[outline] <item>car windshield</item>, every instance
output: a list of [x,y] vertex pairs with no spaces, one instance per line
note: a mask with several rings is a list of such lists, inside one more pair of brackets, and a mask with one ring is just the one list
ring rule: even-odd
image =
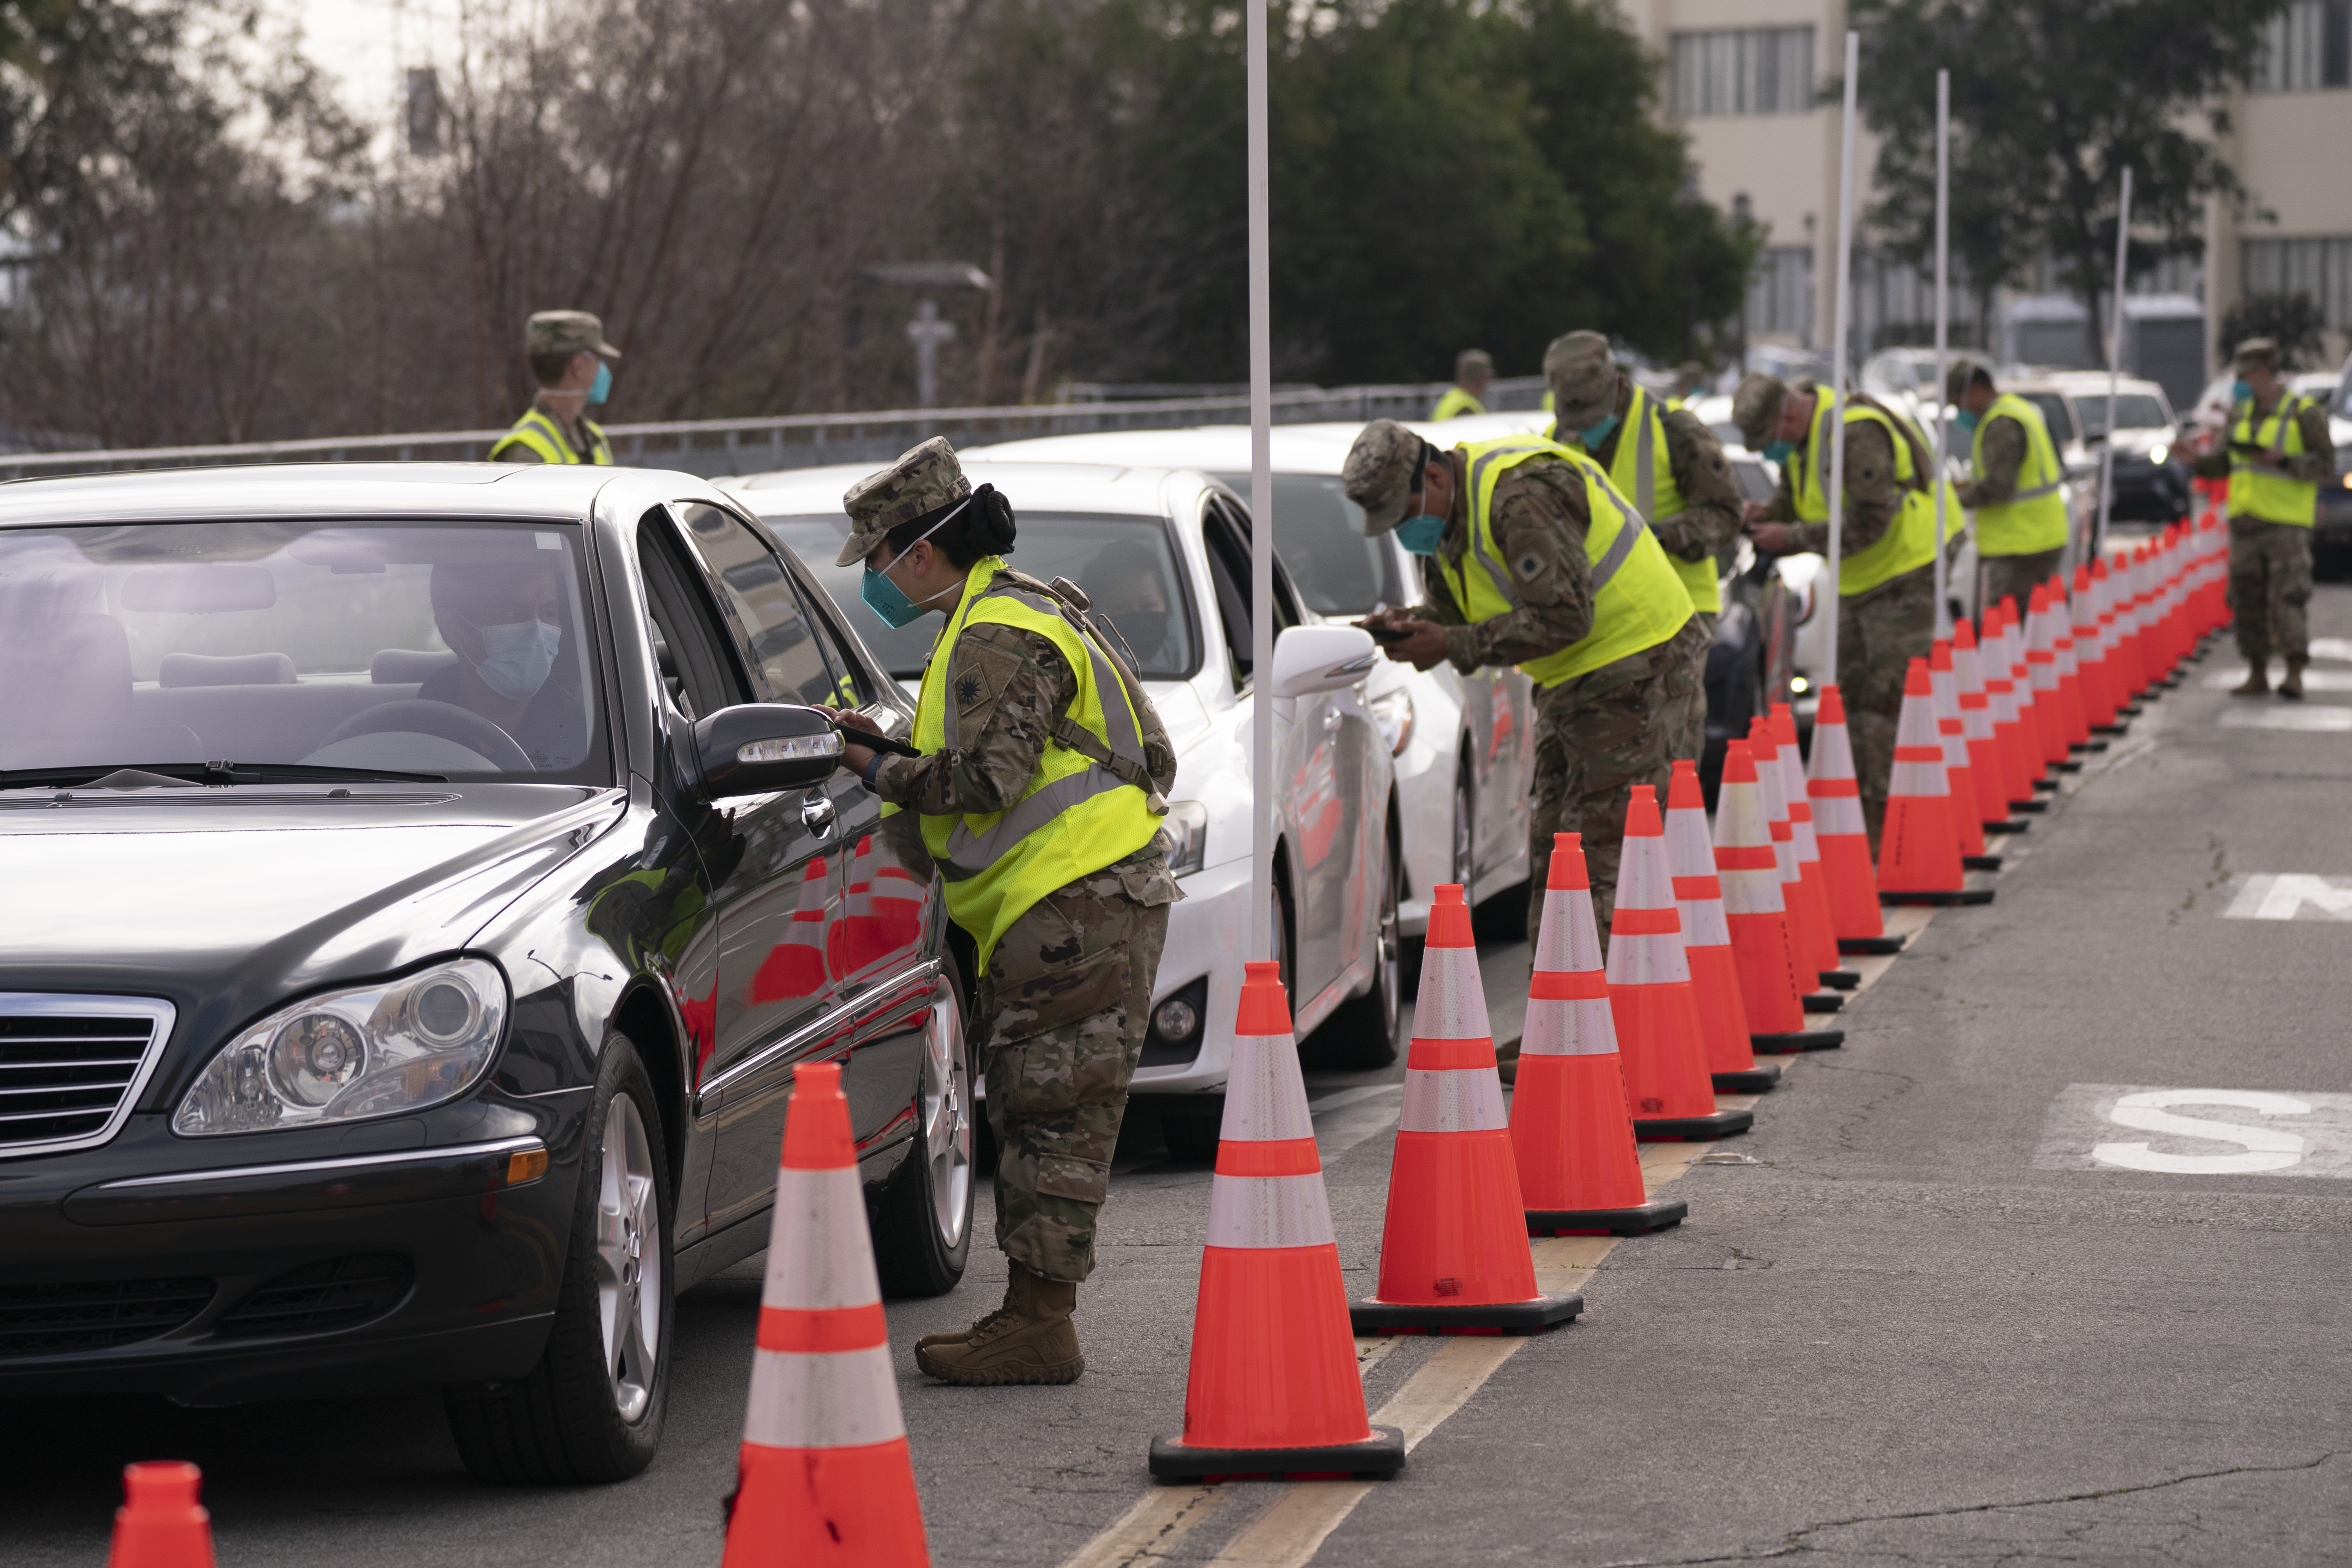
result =
[[[1307,605],[1318,614],[1336,616],[1362,615],[1379,606],[1410,603],[1387,542],[1362,536],[1362,510],[1346,496],[1339,477],[1279,472],[1271,477],[1276,551]],[[1250,493],[1251,475],[1245,472],[1215,475],[1245,497]]]
[[[2125,393],[2117,396],[2122,429],[2147,429],[2168,428],[2173,423],[2158,398],[2151,395]],[[2107,398],[2105,394],[2075,395],[2074,402],[2087,435],[2103,435],[2107,428]]]
[[0,530],[0,773],[93,766],[302,768],[471,779],[609,783],[577,527],[484,523],[348,525],[276,521]]
[[2073,438],[2074,427],[2064,397],[2053,392],[2026,392],[2019,395],[2041,412],[2049,433],[2055,443],[2063,445]]
[[[1111,622],[1133,651],[1140,674],[1150,679],[1185,679],[1198,668],[1198,640],[1167,527],[1160,518],[1024,511],[1017,516],[1017,543],[1007,563],[1044,582],[1066,575],[1089,593],[1095,612]],[[862,563],[833,565],[850,531],[847,516],[836,513],[766,517],[767,526],[808,565],[884,668],[901,681],[919,679],[942,623],[927,614],[900,628],[890,627],[861,600]]]

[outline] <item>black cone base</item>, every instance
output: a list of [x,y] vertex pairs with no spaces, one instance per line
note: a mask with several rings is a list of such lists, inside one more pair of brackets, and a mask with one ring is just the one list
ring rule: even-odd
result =
[[2057,771],[2069,773],[2079,773],[2084,765],[2081,761],[2071,758],[2048,764]]
[[2127,732],[2128,727],[2127,723],[2115,723],[2093,724],[2091,728],[2094,735],[2111,736],[2119,736]]
[[2104,740],[2094,740],[2086,743],[2072,743],[2072,750],[2094,752],[2103,752],[2108,749],[2108,742]]
[[1212,1478],[1303,1478],[1339,1475],[1383,1479],[1394,1477],[1406,1462],[1402,1432],[1397,1427],[1373,1426],[1370,1437],[1357,1443],[1289,1448],[1221,1449],[1192,1447],[1173,1438],[1154,1438],[1150,1448],[1149,1471],[1156,1479],[1168,1481]]
[[2029,830],[2031,824],[2016,818],[1987,820],[1981,824],[1982,831],[1989,836],[1999,834],[2018,834]]
[[2021,801],[2013,800],[2010,803],[2011,810],[2029,814],[2044,814],[2048,809],[2048,802],[2037,799]]
[[1710,1141],[1748,1131],[1753,1125],[1753,1112],[1745,1110],[1719,1110],[1708,1116],[1685,1118],[1634,1119],[1633,1125],[1637,1141]]
[[1350,1302],[1349,1314],[1353,1331],[1358,1335],[1386,1332],[1444,1333],[1483,1330],[1531,1334],[1571,1320],[1584,1309],[1581,1295],[1570,1292],[1540,1294],[1524,1301],[1457,1305],[1418,1303],[1387,1303],[1372,1298]]
[[1842,937],[1836,940],[1840,953],[1853,955],[1886,955],[1901,952],[1908,939],[1895,935],[1880,935],[1865,937]]
[[1771,1065],[1759,1065],[1749,1069],[1711,1072],[1712,1087],[1717,1093],[1756,1094],[1769,1092],[1778,1085],[1781,1075],[1780,1067]]
[[2002,865],[2002,857],[1998,854],[1964,855],[1961,861],[1965,869],[1972,870],[1999,871]]
[[1648,1234],[1681,1224],[1687,1215],[1687,1204],[1683,1200],[1656,1199],[1634,1207],[1587,1210],[1529,1210],[1525,1213],[1530,1237],[1566,1235],[1610,1235],[1626,1237]]
[[1801,998],[1803,1010],[1808,1013],[1835,1013],[1843,1007],[1844,997],[1837,993],[1825,991],[1805,994]]
[[1859,972],[1841,967],[1818,972],[1821,983],[1824,985],[1837,991],[1850,991],[1858,988],[1862,978]]
[[1784,1054],[1841,1047],[1845,1040],[1843,1029],[1825,1029],[1750,1034],[1751,1051],[1761,1054]]
[[2045,774],[2032,781],[2032,789],[2042,792],[2055,792],[2059,786],[2058,781]]
[[1929,905],[1940,907],[1989,904],[1994,900],[1994,889],[1964,888],[1957,890],[1880,891],[1881,905]]

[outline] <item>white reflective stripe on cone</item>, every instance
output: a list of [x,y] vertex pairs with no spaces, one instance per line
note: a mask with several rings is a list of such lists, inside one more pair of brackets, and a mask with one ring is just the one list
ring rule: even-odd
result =
[[1947,766],[1967,766],[1966,737],[1958,706],[1957,672],[1953,670],[1930,670],[1931,698]]
[[1893,764],[1890,781],[1890,796],[1913,797],[1942,797],[1948,794],[1945,772],[1939,763],[1897,762]]
[[1532,966],[1535,970],[1566,972],[1598,970],[1603,965],[1590,889],[1547,889],[1543,918]]
[[1720,871],[1719,880],[1723,889],[1723,906],[1727,915],[1759,915],[1785,913],[1780,880],[1776,871],[1762,870]]
[[1812,802],[1817,837],[1849,837],[1865,834],[1865,822],[1858,795],[1818,797]]
[[1771,844],[1766,799],[1759,783],[1727,783],[1722,785],[1716,822],[1715,847],[1718,848],[1765,847]]
[[1530,999],[1526,1010],[1521,1047],[1521,1056],[1614,1056],[1618,1051],[1611,1005],[1606,998],[1568,999]]
[[791,1310],[821,1310],[877,1304],[881,1299],[868,1237],[868,1221],[858,1173],[852,1167],[824,1170],[779,1168],[762,1300],[765,1306]]
[[748,1443],[776,1448],[838,1448],[883,1443],[905,1436],[890,1347],[885,1344],[850,1352],[807,1353],[756,1350],[743,1436]]
[[1673,910],[1676,904],[1663,837],[1628,837],[1622,840],[1615,910]]
[[1474,947],[1426,946],[1424,952],[1413,1026],[1414,1037],[1431,1039],[1491,1039],[1491,1031]]
[[1845,723],[1823,724],[1817,722],[1814,731],[1813,751],[1809,779],[1832,780],[1856,778],[1848,727]]
[[1719,897],[1678,901],[1683,940],[1685,948],[1728,946],[1730,940],[1722,900]]
[[1205,1242],[1208,1247],[1244,1249],[1303,1247],[1333,1244],[1335,1238],[1321,1173],[1266,1177],[1213,1176]]
[[1994,739],[1992,710],[1988,706],[1965,706],[1961,710],[1964,742],[1987,742]]
[[1626,985],[1668,984],[1686,981],[1690,978],[1682,937],[1674,933],[1630,935],[1612,930],[1606,978],[1612,988]]
[[1792,821],[1792,839],[1796,860],[1800,867],[1805,864],[1819,862],[1820,857],[1814,822],[1809,819]]
[[1293,1035],[1274,1036],[1235,1035],[1225,1090],[1221,1139],[1240,1142],[1294,1140],[1315,1135]]
[[1669,868],[1672,875],[1678,878],[1715,875],[1714,858],[1704,810],[1685,807],[1667,811],[1664,823]]
[[1508,1126],[1498,1073],[1493,1067],[1437,1071],[1410,1070],[1406,1074],[1400,1131],[1451,1133],[1499,1130]]

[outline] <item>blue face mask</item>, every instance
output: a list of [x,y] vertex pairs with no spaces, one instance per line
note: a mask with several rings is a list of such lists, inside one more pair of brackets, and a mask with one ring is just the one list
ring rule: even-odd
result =
[[561,629],[536,619],[520,623],[488,625],[476,627],[485,645],[485,657],[475,668],[477,675],[498,695],[510,701],[522,701],[535,695],[549,677],[561,643]]
[[600,363],[597,374],[586,395],[586,404],[592,406],[604,405],[609,397],[613,378],[609,363]]
[[1768,460],[1776,464],[1785,464],[1794,450],[1794,444],[1785,439],[1776,439],[1769,444],[1761,455]]
[[1594,426],[1579,432],[1580,442],[1588,452],[1596,452],[1618,425],[1620,416],[1613,412]]
[[2234,402],[2251,402],[2254,395],[2253,390],[2249,383],[2242,378],[2233,381],[2231,394]]
[[1445,522],[1443,518],[1424,513],[1406,520],[1398,525],[1395,531],[1400,543],[1411,553],[1424,556],[1433,555],[1437,551],[1444,531]]
[[[860,599],[892,629],[902,628],[927,612],[929,601],[960,590],[962,584],[952,584],[919,603],[911,600],[884,571],[878,571],[869,563],[866,566],[860,586]],[[919,543],[929,538],[970,504],[969,498],[901,551],[892,563],[894,568]]]
[[1954,414],[1954,423],[1962,433],[1973,433],[1979,421],[1979,416],[1977,413],[1963,408]]

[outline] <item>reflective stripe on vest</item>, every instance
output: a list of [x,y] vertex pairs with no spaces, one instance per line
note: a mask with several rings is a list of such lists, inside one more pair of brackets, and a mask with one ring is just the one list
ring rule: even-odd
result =
[[[1907,439],[1887,414],[1864,403],[1848,402],[1843,412],[1844,424],[1875,423],[1885,430],[1893,448],[1895,477],[1903,492],[1896,514],[1881,538],[1861,552],[1842,555],[1838,588],[1842,596],[1857,595],[1896,576],[1932,563],[1935,556],[1934,504],[1933,495],[1920,485]],[[1792,499],[1800,521],[1826,521],[1829,513],[1821,468],[1831,402],[1830,390],[1815,386],[1815,404],[1806,449],[1800,458]],[[1948,505],[1950,512],[1958,511],[1956,502]]]
[[1970,455],[1973,470],[1980,479],[1984,472],[1983,443],[1991,421],[2003,416],[2016,421],[2026,434],[2027,452],[2017,476],[2017,489],[2009,501],[1981,506],[1974,513],[1979,552],[1987,557],[2030,554],[2064,547],[2069,527],[2064,500],[2059,493],[2063,473],[2040,409],[2019,395],[2000,393],[1979,421]]
[[601,426],[583,418],[577,423],[591,439],[590,454],[583,458],[564,435],[553,416],[534,405],[490,449],[488,460],[499,460],[500,454],[518,445],[530,450],[547,464],[588,464],[611,467],[614,458],[607,439]]
[[[965,594],[923,674],[913,742],[925,752],[960,750],[954,692],[960,634],[971,624],[1010,625],[1048,639],[1068,662],[1079,688],[1066,717],[1072,740],[1088,742],[1087,749],[1050,737],[1023,797],[1003,813],[923,815],[921,832],[942,878],[949,916],[974,937],[982,971],[1006,930],[1039,899],[1144,847],[1158,830],[1159,819],[1144,789],[1119,775],[1142,769],[1140,694],[1130,694],[1118,667],[1048,596],[1007,579],[1002,558],[987,556],[973,565]],[[1111,765],[1087,754],[1097,747]]]
[[1505,471],[1534,458],[1547,457],[1570,464],[1585,480],[1590,519],[1585,538],[1594,622],[1585,638],[1519,667],[1539,686],[1551,686],[1660,644],[1679,631],[1692,614],[1690,599],[1651,530],[1588,454],[1537,437],[1517,436],[1459,447],[1466,460],[1468,486],[1468,545],[1457,565],[1442,551],[1433,558],[1465,619],[1476,623],[1522,608],[1514,576],[1503,564],[1491,518],[1492,493]]
[[2230,437],[2231,447],[2228,498],[2228,515],[2306,527],[2315,525],[2318,484],[2250,465],[2238,448],[2259,445],[2273,458],[2301,455],[2305,449],[2296,415],[2304,400],[2291,392],[2282,395],[2278,405],[2267,419],[2256,420],[2252,401],[2240,404],[2234,412]]
[[[1686,501],[1674,479],[1664,426],[1664,409],[1637,384],[1633,389],[1609,475],[1620,492],[1633,495],[1637,513],[1645,520],[1675,516],[1685,510]],[[1722,606],[1718,573],[1712,554],[1692,563],[1668,552],[1668,561],[1698,612],[1720,613]]]

